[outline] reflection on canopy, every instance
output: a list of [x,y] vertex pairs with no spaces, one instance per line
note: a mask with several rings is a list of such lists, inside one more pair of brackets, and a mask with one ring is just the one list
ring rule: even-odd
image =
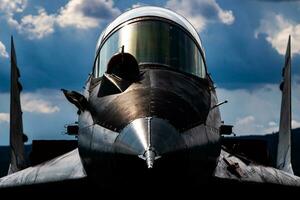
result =
[[143,20],[145,21],[140,21],[129,24],[119,29],[115,32],[106,40],[101,48],[99,55],[100,57],[99,62],[97,62],[98,70],[96,66],[96,76],[102,76],[105,71],[110,58],[115,54],[119,52],[121,47],[124,46],[124,51],[133,55],[137,60],[139,64],[151,63],[160,64],[185,72],[193,74],[203,78],[205,75],[205,69],[203,59],[197,46],[186,32],[176,25],[160,20]]

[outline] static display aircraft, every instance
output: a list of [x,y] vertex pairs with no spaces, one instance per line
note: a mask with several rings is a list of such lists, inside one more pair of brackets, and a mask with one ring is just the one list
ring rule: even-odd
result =
[[22,115],[20,103],[21,86],[18,81],[19,74],[13,42],[11,50],[11,121],[10,131],[11,161],[8,175],[0,179],[0,188],[63,182],[69,180],[90,180],[94,183],[102,182],[104,184],[113,179],[116,184],[125,180],[146,177],[156,177],[158,181],[171,180],[175,182],[180,178],[191,178],[197,183],[208,183],[210,179],[229,180],[239,182],[264,183],[300,186],[300,178],[293,174],[290,151],[291,113],[291,42],[289,38],[283,73],[283,81],[280,87],[282,91],[282,99],[277,159],[277,166],[264,166],[240,156],[233,154],[221,145],[221,136],[231,133],[231,127],[222,123],[219,108],[222,103],[218,102],[215,86],[208,72],[204,50],[199,35],[191,24],[183,17],[169,10],[157,7],[146,6],[133,9],[124,13],[114,20],[102,33],[97,44],[94,64],[91,75],[88,77],[83,94],[73,91],[62,90],[67,99],[78,108],[78,124],[69,128],[78,136],[78,148],[60,156],[35,166],[27,166],[24,154],[24,137],[22,127]]

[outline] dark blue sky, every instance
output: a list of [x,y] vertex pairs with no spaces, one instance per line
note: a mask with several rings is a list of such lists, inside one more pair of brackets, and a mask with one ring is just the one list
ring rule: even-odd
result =
[[[187,0],[149,1],[117,0],[113,1],[95,0],[86,1],[80,0],[20,0],[6,4],[0,0],[0,41],[5,47],[7,53],[10,49],[10,35],[14,36],[18,62],[21,73],[21,81],[24,87],[25,100],[24,125],[31,138],[56,138],[58,134],[64,130],[63,125],[76,120],[75,109],[64,100],[58,89],[63,88],[81,91],[85,81],[92,68],[95,46],[98,38],[105,26],[121,13],[137,5],[154,5],[164,7],[168,7],[181,14],[191,21],[198,31],[203,42],[206,53],[208,69],[220,90],[220,99],[240,99],[244,101],[248,95],[255,99],[266,99],[274,110],[274,115],[266,116],[262,113],[253,111],[248,104],[240,104],[241,108],[236,111],[236,104],[225,105],[223,117],[230,123],[238,126],[245,121],[249,127],[248,132],[262,132],[277,127],[279,114],[280,94],[275,88],[281,79],[281,69],[284,60],[283,53],[289,34],[292,34],[293,52],[293,76],[296,81],[294,87],[298,89],[300,73],[300,1],[218,0]],[[2,53],[0,44],[0,97],[2,97],[0,107],[0,143],[7,143],[8,125],[7,121],[9,94],[8,96],[10,72],[9,59]],[[300,120],[299,109],[293,112],[296,125]],[[259,127],[250,123],[261,118],[258,116],[265,116],[265,120],[261,119]],[[32,104],[40,102],[42,107],[33,111]],[[300,98],[295,91],[293,102],[299,102]],[[266,89],[266,95],[258,97],[262,89]],[[264,105],[263,101],[256,103]],[[237,128],[238,132],[243,130]]]

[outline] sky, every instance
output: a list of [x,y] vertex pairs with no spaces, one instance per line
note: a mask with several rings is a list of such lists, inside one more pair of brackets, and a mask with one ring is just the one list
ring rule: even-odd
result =
[[62,88],[70,90],[82,91],[86,79],[92,68],[97,39],[106,26],[114,19],[122,13],[128,10],[139,6],[150,5],[168,8],[186,17],[193,25],[200,35],[205,50],[208,70],[216,84],[219,101],[227,100],[230,102],[221,106],[221,116],[225,123],[234,125],[234,131],[237,135],[260,134],[271,133],[278,130],[281,96],[278,85],[281,81],[281,70],[283,65],[288,36],[292,36],[292,92],[293,128],[300,127],[300,1],[292,0],[168,0],[147,0],[141,1],[127,0],[0,0],[0,145],[9,144],[9,124],[10,36],[14,36],[18,65],[21,72],[21,79],[23,89],[21,98],[23,113],[24,132],[28,135],[30,141],[36,139],[74,139],[65,135],[65,125],[77,121],[76,108],[67,102],[60,90]]

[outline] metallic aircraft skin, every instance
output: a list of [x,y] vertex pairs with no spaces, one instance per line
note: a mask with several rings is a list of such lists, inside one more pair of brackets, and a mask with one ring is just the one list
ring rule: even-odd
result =
[[[112,57],[105,72],[102,77],[97,77],[95,68],[86,84],[84,95],[88,103],[88,109],[82,109],[79,118],[79,152],[88,175],[93,173],[92,177],[103,176],[103,172],[113,174],[126,170],[128,175],[128,168],[133,173],[140,168],[144,169],[151,168],[162,170],[164,174],[172,168],[184,168],[179,171],[195,177],[195,168],[202,169],[197,175],[207,177],[212,175],[221,150],[219,129],[221,122],[217,99],[213,83],[208,75],[201,77],[166,66],[157,62],[137,63],[134,57],[126,52],[127,46],[123,47],[122,52]],[[152,7],[144,7],[133,11],[127,12],[120,16],[113,22],[108,27],[101,35],[96,50],[96,59],[100,50],[116,32],[128,25],[154,21],[171,24],[185,32],[194,41],[202,55],[205,64],[205,58],[204,51],[199,36],[187,20],[169,10]],[[133,72],[130,74],[114,72],[118,65],[118,58],[123,61],[127,59],[128,64],[123,64],[125,69]],[[135,163],[129,166],[123,161],[127,159]],[[125,41],[123,45],[129,43]],[[182,165],[177,163],[187,163]]]
[[[123,184],[137,177],[144,180],[144,175],[153,176],[159,181],[168,180],[177,184],[186,184],[187,182],[182,181],[182,177],[195,180],[195,183],[207,183],[213,177],[243,182],[267,183],[300,186],[300,178],[281,170],[270,167],[261,166],[253,162],[249,162],[231,154],[221,147],[220,140],[220,126],[222,125],[218,101],[213,81],[205,68],[205,75],[199,76],[159,63],[138,63],[137,59],[122,46],[120,53],[113,54],[102,75],[95,66],[92,73],[88,78],[83,95],[76,92],[63,90],[66,98],[78,108],[78,149],[36,166],[30,167],[7,176],[0,179],[0,188],[31,185],[77,179],[82,180],[87,178],[93,182],[106,184],[110,182]],[[143,23],[144,17],[147,22],[152,20],[167,22],[184,30],[195,43],[202,57],[205,66],[205,54],[199,36],[186,19],[169,10],[153,7],[143,7],[129,11],[118,18],[104,30],[97,45],[95,64],[99,55],[100,49],[107,39],[122,27],[132,24],[130,20],[139,20],[139,23]],[[285,142],[282,146],[287,146]],[[287,105],[291,102],[287,101]]]
[[[135,159],[146,160],[140,167],[149,168],[158,168],[165,163],[174,167],[181,165],[168,161],[168,155],[177,152],[184,151],[186,159],[178,162],[185,162],[189,163],[184,172],[191,172],[196,165],[208,166],[203,175],[212,175],[218,157],[220,153],[221,147],[219,141],[220,137],[218,128],[221,124],[219,111],[218,108],[210,109],[213,105],[216,105],[216,95],[211,85],[197,77],[175,71],[159,66],[154,67],[150,65],[142,67],[140,80],[132,84],[123,92],[98,98],[98,94],[102,83],[95,83],[98,85],[91,85],[86,89],[93,88],[88,92],[89,109],[82,112],[79,117],[79,152],[82,158],[88,174],[114,172],[122,169],[122,156],[129,155]],[[150,150],[153,154],[147,157]]]

